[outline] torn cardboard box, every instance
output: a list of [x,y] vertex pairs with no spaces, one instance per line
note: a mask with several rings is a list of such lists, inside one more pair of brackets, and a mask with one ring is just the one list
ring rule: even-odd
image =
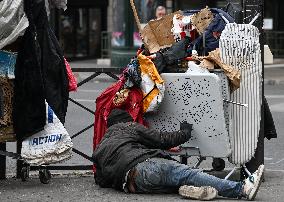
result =
[[173,24],[173,18],[175,14],[182,14],[181,11],[177,11],[177,12],[167,15],[160,19],[156,20],[152,20],[148,22],[148,23],[141,32],[141,36],[146,47],[150,52],[151,53],[157,52],[158,51],[162,48],[170,47],[175,42],[173,34],[171,31]]
[[214,17],[213,14],[208,7],[206,7],[199,12],[191,16],[191,21],[194,27],[196,27],[197,30],[199,34],[202,34],[206,29],[212,21]]
[[[230,81],[230,87],[232,91],[233,91],[239,88],[240,86],[240,71],[236,69],[229,65],[225,64],[221,61],[220,52],[219,48],[215,50],[210,52],[209,51],[209,55],[204,57],[194,56],[193,59],[201,61],[200,66],[208,69],[212,69],[212,63],[212,62],[221,68],[224,72]],[[211,63],[209,63],[210,61]]]

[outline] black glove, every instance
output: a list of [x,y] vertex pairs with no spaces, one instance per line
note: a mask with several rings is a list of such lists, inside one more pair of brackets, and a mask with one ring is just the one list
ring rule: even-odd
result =
[[180,131],[182,131],[187,137],[189,139],[191,138],[191,134],[192,128],[193,125],[186,122],[186,121],[182,121],[184,122],[180,123]]

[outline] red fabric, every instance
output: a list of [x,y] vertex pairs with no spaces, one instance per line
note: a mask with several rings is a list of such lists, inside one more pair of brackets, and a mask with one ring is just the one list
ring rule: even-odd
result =
[[[117,108],[123,109],[127,111],[132,117],[134,121],[142,124],[146,125],[143,119],[143,105],[142,101],[143,99],[143,95],[142,91],[138,88],[134,87],[130,88],[129,96],[121,106],[116,106],[112,103],[116,93],[122,88],[124,84],[126,79],[122,76],[119,81],[114,84],[106,89],[96,100],[95,122],[94,127],[93,149],[95,150],[96,146],[99,144],[105,133],[107,128],[107,118],[110,113],[112,109]],[[96,170],[94,165],[93,171]]]
[[186,37],[186,32],[184,31],[183,30],[180,34],[182,39]]
[[64,59],[66,68],[69,82],[69,92],[72,91],[77,91],[77,81],[71,69],[70,65],[64,57]]

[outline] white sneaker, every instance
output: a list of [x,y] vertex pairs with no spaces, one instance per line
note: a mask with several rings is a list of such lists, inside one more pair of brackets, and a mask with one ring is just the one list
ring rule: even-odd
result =
[[217,193],[218,193],[216,189],[212,187],[209,186],[197,187],[185,185],[184,185],[179,188],[179,195],[180,195],[185,198],[201,200],[211,200],[217,197]]
[[246,179],[245,179],[244,183],[243,192],[245,196],[248,200],[254,200],[255,197],[257,193],[261,183],[263,175],[264,169],[264,165],[260,165],[258,169],[250,176]]

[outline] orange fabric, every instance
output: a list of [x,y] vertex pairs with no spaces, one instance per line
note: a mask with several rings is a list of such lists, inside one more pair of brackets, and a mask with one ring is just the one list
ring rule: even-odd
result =
[[160,75],[151,59],[150,60],[147,56],[140,54],[138,55],[138,59],[140,66],[142,80],[143,80],[143,76],[148,75],[154,83],[155,85],[152,87],[154,88],[151,93],[147,92],[143,92],[144,96],[143,103],[143,109],[144,113],[145,113],[151,104],[153,100],[157,97],[160,92],[161,91],[157,88],[157,84],[163,84],[164,82]]
[[163,79],[160,76],[153,62],[146,56],[141,54],[139,55],[138,56],[138,60],[139,62],[142,75],[145,74],[149,74],[149,75],[156,84],[160,84],[164,83]]
[[159,91],[156,87],[150,94],[147,95],[147,94],[144,94],[144,98],[146,95],[148,96],[143,100],[143,112],[145,113],[149,107],[151,103],[154,99],[159,93]]

